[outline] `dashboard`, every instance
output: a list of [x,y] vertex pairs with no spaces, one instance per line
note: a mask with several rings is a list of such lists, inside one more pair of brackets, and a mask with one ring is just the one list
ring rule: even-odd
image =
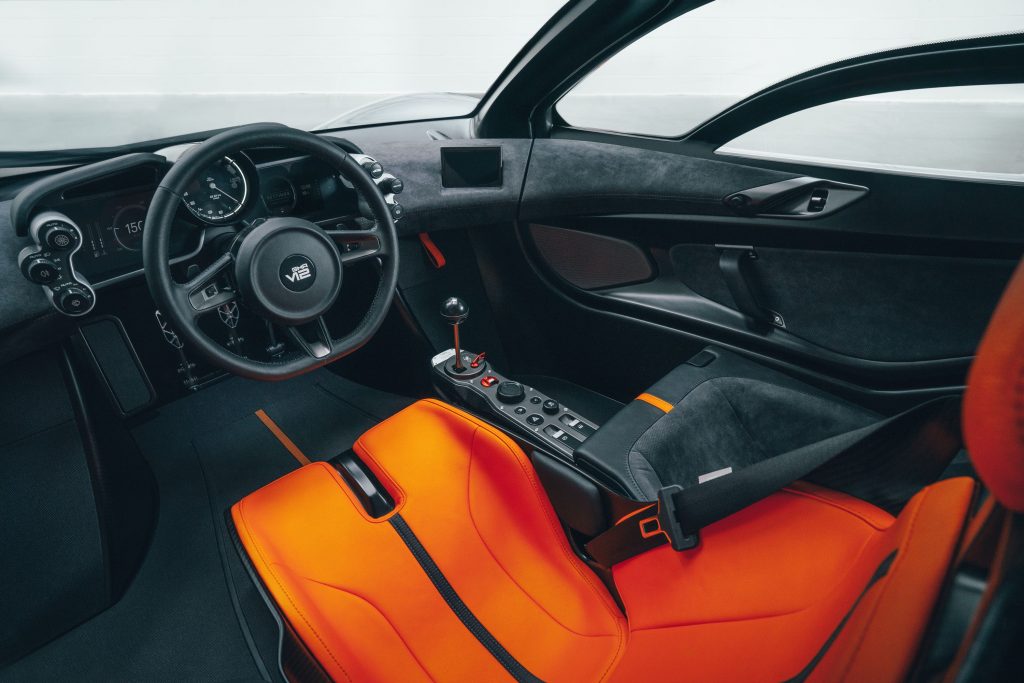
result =
[[[245,152],[220,159],[204,171],[183,196],[170,250],[173,259],[184,259],[194,255],[201,249],[211,226],[228,225],[263,215],[294,215],[315,222],[344,223],[358,216],[358,198],[353,188],[322,162],[306,157],[268,162],[257,165]],[[75,256],[74,268],[96,288],[135,273],[142,268],[141,247],[146,215],[154,191],[167,168],[166,164],[143,163],[98,180],[64,188],[45,197],[38,204],[38,209],[56,211],[72,219],[82,231],[83,244]]]
[[[146,230],[145,219],[156,188],[174,163],[196,146],[191,142],[155,150],[132,152],[71,167],[31,170],[23,174],[5,174],[0,168],[0,231],[12,230],[15,247],[10,259],[0,261],[0,279],[15,273],[23,283],[0,301],[0,324],[41,316],[51,306],[68,315],[83,316],[93,310],[97,293],[120,282],[143,277],[141,244]],[[352,131],[347,139],[324,137],[348,151],[375,181],[396,221],[399,236],[412,237],[418,233],[516,221],[530,151],[535,142],[525,139],[473,140],[426,136],[417,128],[418,139],[367,137],[368,131]],[[170,238],[170,258],[179,282],[195,267],[209,265],[241,229],[266,216],[296,216],[331,230],[366,229],[368,208],[351,187],[322,162],[289,149],[249,148],[217,162],[188,193],[188,201],[181,203]],[[481,160],[449,152],[448,148],[481,147]],[[363,154],[356,145],[373,146],[374,158]],[[377,160],[387,160],[386,170]]]
[[[156,188],[174,160],[189,153],[190,146],[164,154],[133,154],[58,174],[21,192],[13,204],[12,215],[16,230],[29,235],[35,244],[23,248],[18,260],[23,276],[42,287],[55,308],[69,315],[84,315],[94,307],[97,289],[143,273],[142,246],[147,213]],[[253,149],[220,158],[205,168],[183,193],[169,247],[172,264],[195,258],[212,239],[233,236],[238,229],[270,216],[294,216],[316,223],[326,229],[358,228],[363,218],[359,196],[353,186],[324,161],[278,149]],[[403,209],[394,199],[402,189],[402,182],[384,171],[380,164],[366,155],[354,155],[383,191],[392,214],[399,219]]]

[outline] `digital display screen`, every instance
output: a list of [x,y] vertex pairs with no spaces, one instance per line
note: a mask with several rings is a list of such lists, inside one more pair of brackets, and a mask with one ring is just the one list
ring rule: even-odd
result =
[[[94,283],[140,269],[143,265],[141,252],[146,216],[153,194],[151,190],[113,195],[105,198],[92,197],[64,203],[59,209],[77,223],[83,234],[83,244],[74,257],[75,269]],[[186,223],[178,223],[178,229],[173,231],[170,252],[174,257],[186,254],[198,245],[198,229]]]
[[501,147],[441,147],[442,186],[448,188],[497,187],[502,186],[502,164]]

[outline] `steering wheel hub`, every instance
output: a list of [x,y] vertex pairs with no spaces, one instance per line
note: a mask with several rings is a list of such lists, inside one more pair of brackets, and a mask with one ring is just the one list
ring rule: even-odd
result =
[[303,219],[288,217],[274,217],[266,220],[240,235],[233,248],[235,257],[235,277],[243,303],[263,317],[282,325],[298,325],[306,323],[326,313],[334,303],[341,289],[343,273],[341,255],[335,243],[316,225]]

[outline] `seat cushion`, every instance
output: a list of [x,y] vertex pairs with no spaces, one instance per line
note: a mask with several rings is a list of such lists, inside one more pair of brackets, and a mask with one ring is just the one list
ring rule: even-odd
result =
[[897,518],[859,499],[801,482],[703,530],[701,546],[679,554],[666,545],[615,566],[614,578],[630,620],[630,642],[614,680],[774,681],[797,680],[903,681],[916,654],[953,557],[974,492],[974,481],[964,478],[938,482],[914,496]]
[[353,448],[395,499],[395,509],[379,519],[371,518],[330,464],[312,463],[247,496],[232,508],[233,522],[254,567],[285,619],[328,675],[337,680],[501,680],[511,678],[509,664],[498,659],[446,599],[400,532],[410,531],[474,620],[528,673],[546,681],[607,679],[621,656],[626,642],[626,622],[603,584],[572,551],[528,459],[513,441],[496,429],[448,405],[432,400],[418,402],[365,433]]
[[597,576],[573,554],[527,457],[509,438],[483,422],[437,401],[421,401],[365,433],[353,448],[395,499],[395,509],[380,518],[371,518],[331,464],[312,463],[249,495],[231,509],[239,538],[280,613],[328,675],[336,680],[460,681],[465,680],[627,681],[660,679],[677,681],[838,680],[900,681],[907,676],[944,582],[974,495],[972,479],[950,479],[923,489],[896,517],[862,500],[800,482],[704,529],[699,547],[679,554],[666,545],[614,566],[613,575],[629,624]]

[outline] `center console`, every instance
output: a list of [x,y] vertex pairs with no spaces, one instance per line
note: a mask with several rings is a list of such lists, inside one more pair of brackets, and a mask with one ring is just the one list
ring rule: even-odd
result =
[[535,388],[507,377],[492,367],[484,353],[472,353],[460,347],[459,328],[468,315],[468,307],[459,299],[453,297],[443,302],[441,313],[453,327],[454,346],[434,356],[431,360],[435,384],[442,395],[457,404],[465,406],[486,417],[507,431],[538,445],[545,445],[546,449],[572,463],[574,451],[599,428],[598,424],[587,418],[571,407],[563,405]]

